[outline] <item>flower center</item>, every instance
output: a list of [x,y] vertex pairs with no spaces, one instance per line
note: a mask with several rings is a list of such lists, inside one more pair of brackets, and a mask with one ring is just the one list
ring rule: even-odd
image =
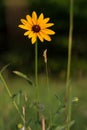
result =
[[40,31],[40,26],[38,25],[34,25],[32,28],[33,31],[37,33],[38,32]]

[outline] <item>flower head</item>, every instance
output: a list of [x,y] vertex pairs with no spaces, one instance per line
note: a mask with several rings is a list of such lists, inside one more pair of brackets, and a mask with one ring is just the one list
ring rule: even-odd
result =
[[32,18],[30,15],[26,15],[26,21],[25,19],[21,19],[21,23],[23,23],[19,25],[19,27],[26,30],[26,33],[25,31],[24,36],[28,36],[29,40],[31,38],[32,45],[33,44],[36,42],[37,38],[38,37],[42,43],[44,40],[44,39],[48,41],[51,41],[51,37],[48,35],[53,35],[56,33],[50,29],[47,28],[50,27],[54,25],[53,23],[49,23],[47,22],[51,19],[49,18],[44,18],[44,16],[42,12],[39,16],[38,18],[37,15],[35,11],[32,12]]

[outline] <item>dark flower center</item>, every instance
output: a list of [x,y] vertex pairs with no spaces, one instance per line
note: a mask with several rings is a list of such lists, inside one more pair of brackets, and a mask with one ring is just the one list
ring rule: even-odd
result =
[[32,28],[33,31],[37,33],[38,32],[40,31],[40,26],[38,25],[34,25]]

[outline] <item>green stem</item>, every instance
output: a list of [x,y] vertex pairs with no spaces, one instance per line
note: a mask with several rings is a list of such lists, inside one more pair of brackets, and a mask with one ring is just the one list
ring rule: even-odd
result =
[[25,129],[23,130],[26,130],[26,107],[24,106],[22,107],[23,111],[24,123],[24,127]]
[[[11,99],[12,97],[12,96],[11,92],[8,87],[8,86],[1,73],[0,74],[0,78],[7,92],[10,97]],[[21,118],[24,124],[25,121],[24,118],[21,113],[15,101],[13,100],[14,107],[15,107]]]
[[38,81],[38,45],[36,41],[35,46],[35,77],[36,91],[36,102],[37,116],[37,122],[38,120],[38,116],[39,112],[38,108],[39,98],[39,94]]
[[[48,102],[50,105],[50,95],[49,91],[50,93],[49,81],[48,70],[47,63],[45,63],[46,65],[46,72],[47,82],[48,94]],[[51,113],[51,109],[49,110],[50,122],[50,127],[52,124],[52,118]]]
[[47,82],[48,94],[48,100],[50,100],[49,93],[49,88],[50,90],[49,85],[49,81],[48,74],[48,70],[47,63],[45,63],[46,65],[46,72]]
[[67,73],[66,86],[66,115],[67,113],[66,117],[67,115],[66,120],[66,124],[67,122],[66,126],[67,124],[66,130],[69,130],[70,129],[69,125],[70,127],[69,123],[70,125],[71,116],[70,112],[71,114],[70,110],[71,112],[70,108],[71,110],[70,101],[70,87],[69,83],[70,79],[70,75],[71,61],[71,55],[72,45],[72,41],[73,27],[73,0],[70,0],[70,23],[69,36],[69,40],[68,53],[68,60],[67,69]]

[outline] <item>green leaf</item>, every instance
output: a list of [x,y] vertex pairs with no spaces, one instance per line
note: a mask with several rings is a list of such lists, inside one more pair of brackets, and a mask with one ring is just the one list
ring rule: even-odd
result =
[[70,123],[70,128],[75,122],[75,120],[72,120]]
[[[57,126],[55,130],[65,130],[66,126],[67,125],[61,125]],[[74,120],[70,122],[69,126],[71,127],[75,122]]]
[[25,79],[26,80],[27,80],[30,85],[33,85],[33,83],[29,78],[29,77],[21,72],[17,71],[13,71],[13,73],[20,77]]
[[61,125],[55,128],[57,129],[54,130],[64,130],[65,126],[64,124],[63,126]]
[[0,73],[4,73],[2,72],[11,64],[6,64],[8,65],[3,66],[1,70],[0,69]]

